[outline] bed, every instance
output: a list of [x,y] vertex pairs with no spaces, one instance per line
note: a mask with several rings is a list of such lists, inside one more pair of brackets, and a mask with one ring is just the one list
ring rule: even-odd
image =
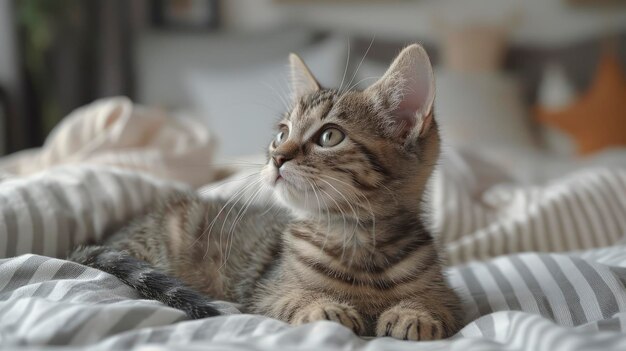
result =
[[[70,138],[73,134],[58,129],[43,148],[0,162],[3,172],[0,190],[0,346],[11,349],[56,349],[60,346],[80,350],[395,350],[614,350],[626,350],[626,170],[610,162],[598,162],[590,166],[569,165],[564,175],[530,185],[517,181],[507,170],[476,153],[448,148],[429,188],[433,227],[439,232],[437,239],[447,257],[446,277],[461,297],[466,314],[465,327],[450,339],[432,342],[409,342],[386,338],[359,338],[346,328],[331,322],[320,322],[294,327],[273,319],[242,313],[233,303],[219,302],[224,316],[191,322],[182,312],[142,298],[111,275],[63,259],[75,244],[99,240],[149,208],[152,203],[175,192],[194,189],[206,197],[229,197],[245,183],[251,167],[231,167],[225,171],[209,164],[212,139],[197,131],[203,129],[193,124],[163,122],[146,134],[139,126],[156,125],[141,120],[153,116],[124,99],[101,101],[67,120],[62,128],[94,132],[99,137]],[[203,179],[189,179],[186,170],[204,167]],[[177,137],[193,132],[195,137],[181,143]],[[199,161],[198,149],[208,153]],[[134,158],[144,160],[141,164],[129,161]],[[613,158],[626,158],[622,151]]]

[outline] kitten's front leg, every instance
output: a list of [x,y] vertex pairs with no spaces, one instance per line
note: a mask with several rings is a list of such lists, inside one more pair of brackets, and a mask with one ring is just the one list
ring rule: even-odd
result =
[[437,340],[449,336],[449,326],[445,323],[451,323],[438,316],[441,314],[434,313],[422,304],[412,301],[402,301],[402,302],[390,308],[381,314],[377,322],[376,333],[377,336],[389,336],[400,339],[407,340]]
[[358,335],[363,335],[365,332],[365,324],[363,318],[355,308],[344,302],[330,296],[321,293],[308,291],[308,290],[297,288],[282,293],[279,297],[277,293],[274,294],[275,299],[270,297],[270,301],[269,315],[275,318],[281,319],[294,325],[300,325],[316,321],[323,320],[335,321],[354,331]]
[[308,305],[304,306],[295,312],[291,321],[292,324],[298,325],[321,320],[325,320],[334,321],[343,325],[353,330],[355,334],[362,335],[365,331],[365,325],[363,319],[354,307],[344,303],[339,302],[326,298],[320,298],[309,303]]

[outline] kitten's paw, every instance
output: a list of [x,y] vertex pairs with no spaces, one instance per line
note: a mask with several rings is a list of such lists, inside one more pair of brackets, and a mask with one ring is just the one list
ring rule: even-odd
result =
[[354,308],[347,305],[332,302],[330,303],[315,303],[302,309],[295,314],[292,320],[293,324],[298,325],[321,320],[335,321],[353,330],[357,335],[361,335],[365,330],[363,318],[360,315]]
[[407,340],[432,340],[441,339],[443,336],[442,322],[433,317],[430,313],[420,310],[396,306],[388,310],[381,315],[377,323],[376,336],[389,336],[400,339]]

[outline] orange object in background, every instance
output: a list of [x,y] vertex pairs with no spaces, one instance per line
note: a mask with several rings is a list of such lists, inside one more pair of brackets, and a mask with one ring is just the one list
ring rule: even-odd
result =
[[547,110],[541,107],[536,107],[536,116],[539,121],[559,129],[573,137],[577,145],[579,155],[585,155],[614,146],[626,146],[626,76],[613,50],[607,50],[601,58],[596,75],[590,88],[584,93],[572,104],[560,110]]

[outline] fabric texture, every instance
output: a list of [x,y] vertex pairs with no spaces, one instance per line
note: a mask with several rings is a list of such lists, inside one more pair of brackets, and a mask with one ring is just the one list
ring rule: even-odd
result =
[[22,151],[0,160],[0,172],[21,176],[35,173],[59,165],[84,163],[108,165],[147,172],[160,177],[184,182],[196,187],[214,181],[221,172],[212,165],[213,154],[215,150],[214,139],[206,127],[188,118],[169,115],[163,111],[134,104],[124,96],[99,100],[76,110],[65,118],[51,133],[42,148]]
[[549,252],[560,252],[610,246],[622,241],[626,233],[626,170],[620,168],[602,167],[584,168],[539,185],[530,185],[518,183],[503,169],[470,154],[449,152],[434,180],[431,197],[434,223],[439,240],[448,253],[449,263],[453,265],[474,260],[482,260],[500,255],[526,251]]
[[[602,186],[623,182],[622,173],[606,170],[582,173],[592,175],[591,181],[572,174],[580,183],[562,181],[560,192],[568,193],[597,178],[597,190],[583,189],[606,198],[607,211],[622,211],[622,217],[599,217],[587,217],[578,213],[573,219],[586,224],[584,235],[589,238],[588,246],[609,245],[605,248],[559,254],[531,252],[505,255],[483,262],[474,261],[447,269],[448,281],[462,297],[467,325],[453,338],[432,343],[413,343],[386,338],[369,340],[357,337],[346,328],[330,322],[319,322],[297,328],[262,316],[240,315],[234,305],[225,302],[220,305],[224,312],[233,315],[189,322],[183,313],[152,301],[138,299],[137,294],[113,276],[70,262],[40,255],[63,257],[71,244],[101,238],[126,220],[143,212],[157,199],[174,191],[188,190],[187,186],[169,182],[141,173],[92,165],[58,167],[48,172],[20,179],[10,179],[0,183],[1,212],[0,251],[6,257],[19,256],[0,260],[0,345],[13,348],[70,345],[86,349],[162,349],[269,350],[284,349],[429,350],[434,348],[482,350],[507,348],[521,350],[618,350],[626,346],[626,248],[623,244],[624,227],[611,227],[625,217],[623,194]],[[467,214],[480,212],[472,207],[447,207],[447,233],[459,233],[460,237],[441,237],[453,263],[488,257],[506,252],[552,250],[558,247],[544,247],[538,234],[567,242],[568,226],[563,232],[534,234],[536,213],[547,214],[541,188],[512,196],[515,211],[527,211],[526,217],[509,217],[506,212],[490,212],[480,220],[470,219]],[[503,180],[497,174],[490,179],[480,172],[490,172],[484,165],[477,169],[443,169],[437,179],[458,175],[438,186],[456,184],[457,189],[445,192],[461,204],[472,204],[471,192],[484,193]],[[484,228],[499,228],[499,221],[516,221],[523,230],[507,232]],[[511,238],[501,252],[491,250],[493,243],[505,240],[499,235]],[[215,185],[204,196],[229,196]],[[476,179],[466,178],[472,171]],[[568,246],[562,250],[584,247]],[[448,161],[442,168],[452,167]],[[468,191],[460,191],[465,183]],[[463,232],[474,233],[465,238]],[[232,184],[232,179],[221,184]]]
[[180,183],[169,182],[152,176],[126,170],[94,165],[58,167],[50,171],[24,178],[8,179],[0,183],[0,257],[10,257],[30,253],[64,258],[75,245],[100,239],[134,217],[148,210],[152,204],[176,191],[190,191],[189,187]]
[[[440,230],[439,240],[451,265],[446,269],[449,282],[462,297],[467,326],[448,340],[417,343],[385,338],[361,338],[334,322],[318,322],[296,327],[266,317],[241,314],[235,305],[224,301],[219,304],[224,316],[190,322],[182,312],[139,297],[137,293],[113,276],[63,259],[75,244],[102,239],[131,219],[147,211],[153,203],[178,191],[191,191],[193,185],[172,181],[173,175],[137,169],[133,163],[120,162],[114,167],[80,158],[72,162],[46,155],[46,148],[38,155],[57,167],[18,178],[16,168],[4,173],[0,179],[0,349],[56,349],[60,346],[84,350],[347,350],[529,350],[626,350],[626,170],[607,167],[586,169],[541,185],[527,186],[517,183],[505,170],[468,153],[448,152],[432,181],[430,196],[434,227]],[[197,190],[205,197],[248,198],[241,187],[250,184],[252,170]],[[261,195],[258,204],[265,207],[270,194]]]
[[533,253],[505,256],[492,260],[449,269],[449,281],[463,299],[468,324],[455,336],[447,340],[425,343],[407,342],[389,338],[361,339],[346,328],[332,322],[318,322],[295,328],[279,321],[260,316],[238,314],[234,306],[221,302],[222,310],[230,315],[189,322],[182,312],[148,300],[138,300],[135,292],[110,275],[72,262],[29,254],[0,261],[0,345],[16,349],[35,346],[42,349],[64,346],[80,347],[85,350],[153,350],[269,350],[290,349],[313,350],[431,350],[436,349],[497,350],[505,348],[513,350],[620,350],[626,348],[626,246],[616,246],[609,249],[588,251],[578,255],[540,254]]

